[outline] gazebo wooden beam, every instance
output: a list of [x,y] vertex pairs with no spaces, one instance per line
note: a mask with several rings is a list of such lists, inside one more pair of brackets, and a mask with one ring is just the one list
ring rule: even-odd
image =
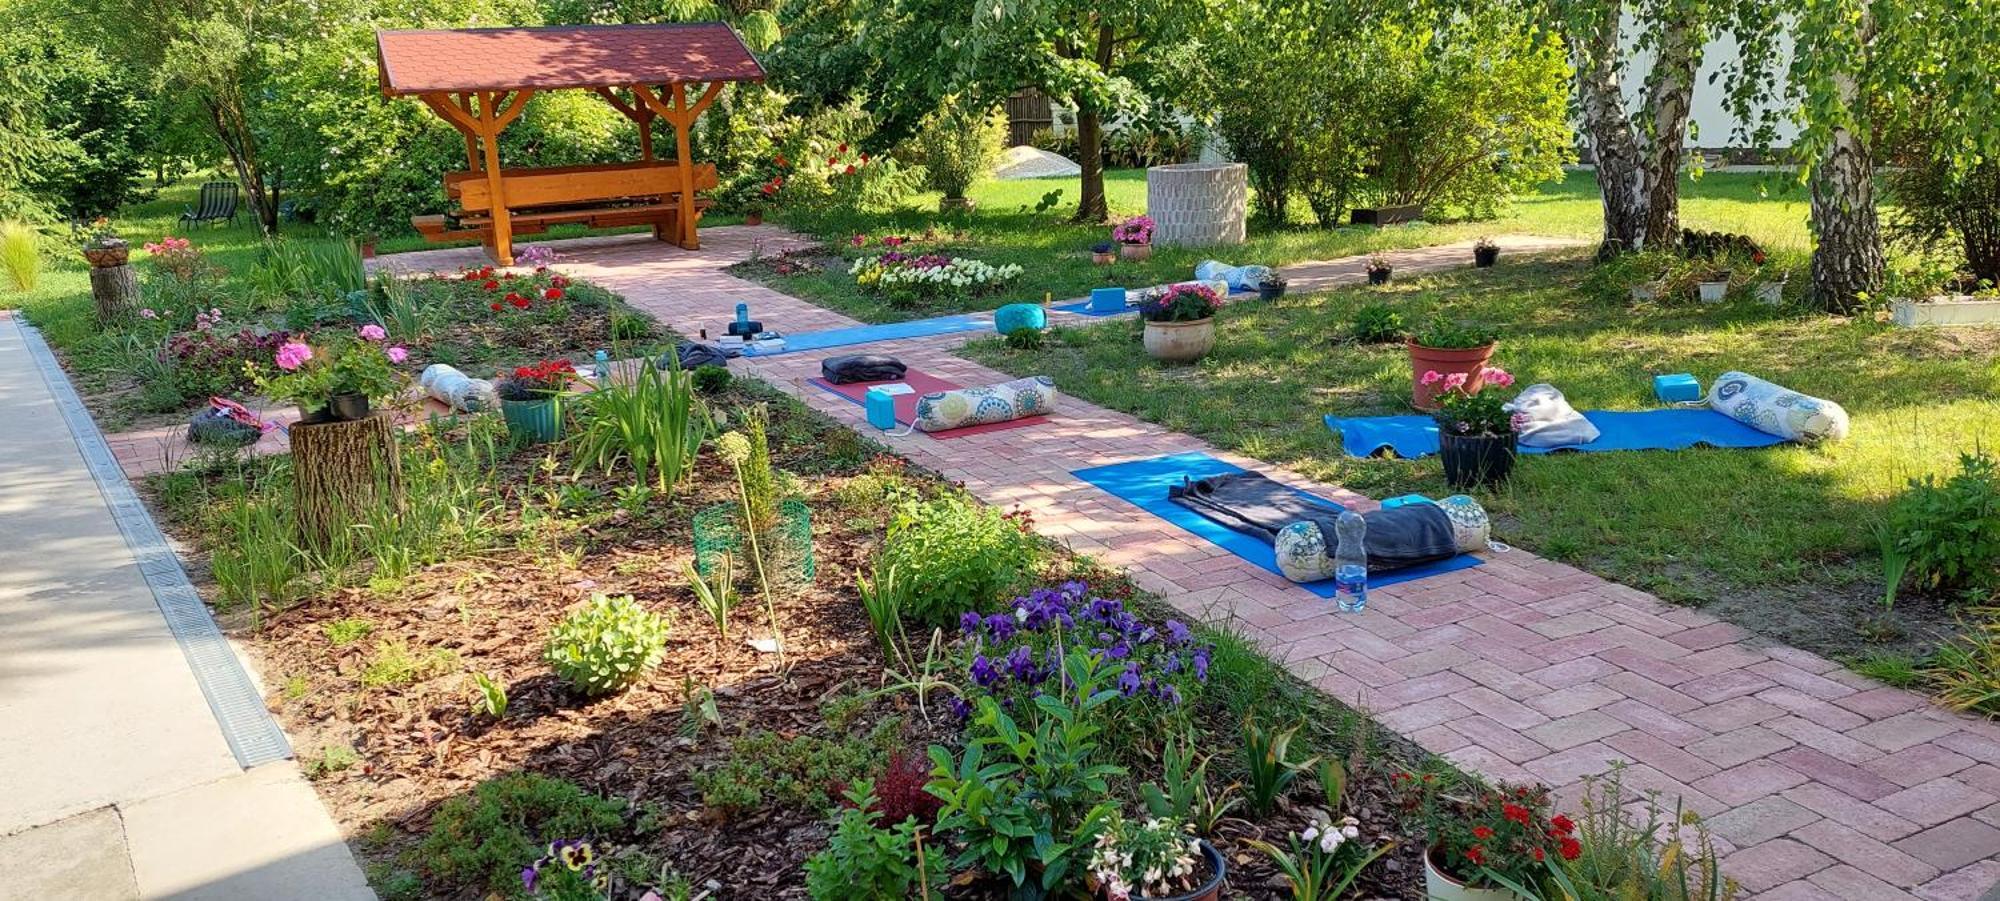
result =
[[644,105],[669,122],[676,130],[676,160],[682,185],[675,242],[685,249],[699,249],[696,221],[695,194],[691,139],[691,131],[694,121],[714,100],[724,85],[720,82],[709,82],[700,98],[691,104],[688,99],[685,82],[669,85],[666,92],[671,98],[671,104],[663,101],[660,95],[644,85],[632,85],[632,92]]
[[603,98],[619,112],[635,123],[638,130],[642,159],[648,161],[654,159],[652,124],[657,115],[652,108],[636,98],[632,104],[627,103],[617,95],[614,89],[607,87],[597,87],[592,90]]

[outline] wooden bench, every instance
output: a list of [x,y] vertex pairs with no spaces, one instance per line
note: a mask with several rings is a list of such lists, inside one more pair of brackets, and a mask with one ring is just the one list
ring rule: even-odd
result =
[[[596,229],[650,224],[656,237],[668,241],[679,225],[682,170],[674,163],[653,161],[616,164],[499,170],[511,234],[536,234],[560,224],[580,224]],[[491,182],[486,171],[472,170],[447,173],[445,189],[458,208],[448,215],[412,217],[412,225],[429,241],[488,240],[493,230]],[[695,191],[711,189],[719,184],[716,168],[709,163],[692,166]],[[697,217],[712,204],[705,198],[695,198]]]

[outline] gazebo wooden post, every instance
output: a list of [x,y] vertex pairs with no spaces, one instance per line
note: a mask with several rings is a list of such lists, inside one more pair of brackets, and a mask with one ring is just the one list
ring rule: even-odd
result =
[[491,207],[489,214],[491,224],[487,244],[490,256],[500,266],[511,266],[513,262],[511,242],[511,222],[507,208],[502,171],[499,159],[498,136],[502,125],[498,107],[499,95],[494,92],[480,92],[480,118],[484,148],[484,167],[487,177]]
[[[468,169],[476,171],[482,168],[483,164],[480,152],[477,132],[465,128],[456,122],[452,122],[453,126],[461,132],[464,141],[468,164]],[[458,94],[460,105],[467,110],[472,110],[474,105],[472,95],[468,93]]]
[[680,196],[677,235],[677,243],[684,249],[699,250],[699,240],[696,230],[696,218],[693,164],[691,150],[691,127],[694,119],[688,112],[688,103],[684,84],[676,83],[672,85],[674,108],[679,116],[675,121],[677,162],[682,189]]

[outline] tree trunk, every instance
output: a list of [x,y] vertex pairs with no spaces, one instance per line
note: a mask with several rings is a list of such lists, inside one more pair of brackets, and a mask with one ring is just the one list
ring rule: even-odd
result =
[[334,547],[353,524],[366,522],[377,508],[397,509],[401,504],[400,464],[393,418],[384,412],[358,420],[295,425],[290,428],[294,474],[294,501],[301,542],[304,546],[322,552]]
[[1683,8],[1678,18],[1666,25],[1657,57],[1647,79],[1647,99],[1650,127],[1641,131],[1642,167],[1646,188],[1644,246],[1653,249],[1677,247],[1680,237],[1678,206],[1679,173],[1686,156],[1687,127],[1703,35]]
[[127,321],[140,300],[141,290],[135,269],[129,262],[115,266],[90,269],[90,283],[100,325],[108,328],[120,325]]
[[1875,199],[1869,150],[1859,136],[1845,129],[1835,130],[1827,151],[1813,171],[1811,217],[1816,243],[1811,264],[1812,283],[1811,300],[1816,307],[1831,312],[1849,312],[1861,306],[1862,295],[1880,290],[1885,262]]
[[[1078,137],[1081,184],[1079,205],[1072,221],[1079,223],[1100,223],[1106,221],[1109,216],[1104,184],[1102,114],[1088,97],[1078,96]],[[1110,24],[1099,24],[1092,61],[1109,77],[1116,47],[1114,32]]]
[[1600,258],[1638,249],[1644,244],[1647,194],[1641,168],[1641,155],[1626,112],[1619,79],[1619,23],[1622,4],[1612,2],[1603,20],[1586,34],[1572,35],[1571,44],[1580,116],[1595,159],[1595,176],[1599,187],[1604,221]]

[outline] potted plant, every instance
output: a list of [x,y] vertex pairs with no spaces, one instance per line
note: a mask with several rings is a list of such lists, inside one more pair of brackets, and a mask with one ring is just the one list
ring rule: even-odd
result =
[[1783,303],[1786,280],[1782,278],[1762,280],[1756,287],[1756,298],[1760,303],[1771,306],[1777,306]]
[[751,226],[763,225],[765,210],[763,203],[759,202],[752,202],[745,207],[744,224]]
[[534,442],[551,442],[561,438],[562,424],[560,395],[576,374],[573,364],[565,359],[543,360],[530,366],[518,367],[500,381],[496,388],[501,400],[503,416],[511,435]]
[[1488,389],[1508,387],[1514,378],[1502,368],[1486,367],[1476,374],[1477,386],[1469,387],[1476,379],[1464,373],[1444,374],[1434,370],[1426,372],[1419,381],[1433,389],[1436,408],[1433,415],[1438,427],[1440,454],[1448,484],[1455,489],[1465,490],[1498,484],[1510,475],[1517,452],[1514,416],[1499,393]]
[[1139,312],[1144,324],[1143,344],[1149,356],[1164,362],[1186,363],[1198,360],[1211,351],[1215,342],[1214,316],[1221,304],[1220,298],[1212,288],[1200,283],[1175,284],[1158,296],[1148,299],[1140,305]]
[[1393,268],[1386,258],[1377,253],[1368,257],[1366,262],[1367,282],[1371,285],[1382,285],[1388,283],[1393,272]]
[[372,232],[364,232],[356,241],[359,253],[362,259],[373,259],[376,255],[376,247],[379,236]]
[[273,358],[278,373],[273,376],[260,368],[254,378],[259,390],[273,399],[294,403],[302,412],[302,421],[308,424],[360,420],[370,415],[372,401],[393,396],[401,386],[402,378],[394,367],[408,358],[406,348],[385,344],[386,332],[378,325],[369,324],[351,335],[341,332],[321,336],[315,345],[299,336],[279,346]]
[[1143,260],[1150,257],[1152,249],[1151,244],[1155,223],[1149,216],[1139,215],[1126,220],[1113,228],[1112,235],[1113,240],[1119,243],[1121,258],[1129,260]]
[[78,225],[72,229],[83,256],[92,268],[109,268],[125,264],[129,259],[130,245],[111,226],[107,218],[101,217],[86,225]]
[[1719,303],[1724,300],[1730,286],[1731,272],[1727,269],[1715,269],[1708,272],[1698,283],[1699,298],[1702,303]]
[[1103,241],[1093,245],[1091,249],[1093,263],[1097,265],[1109,265],[1116,260],[1113,242]]
[[1412,370],[1413,388],[1412,403],[1419,410],[1434,409],[1433,397],[1435,384],[1427,385],[1421,380],[1425,373],[1435,371],[1444,375],[1463,374],[1467,376],[1466,387],[1475,391],[1481,386],[1480,375],[1490,361],[1498,336],[1488,328],[1459,323],[1441,316],[1433,318],[1406,339]]
[[1404,802],[1425,825],[1430,842],[1425,855],[1426,887],[1429,901],[1519,901],[1519,894],[1502,886],[1512,884],[1539,891],[1546,883],[1551,859],[1574,860],[1583,852],[1574,822],[1562,815],[1549,816],[1548,790],[1543,787],[1479,787],[1466,798],[1444,798],[1434,774],[1397,773],[1394,779],[1399,790],[1415,799]]
[[1216,901],[1219,897],[1228,872],[1224,857],[1208,841],[1192,837],[1188,824],[1170,817],[1153,818],[1137,823],[1114,815],[1098,834],[1090,859],[1087,883],[1109,899],[1132,899],[1136,901]]
[[1288,287],[1288,280],[1275,273],[1261,280],[1258,284],[1259,300],[1272,301],[1281,298],[1285,293]]
[[1475,243],[1474,252],[1475,266],[1479,268],[1489,268],[1495,265],[1500,252],[1500,246],[1489,237],[1482,237]]

